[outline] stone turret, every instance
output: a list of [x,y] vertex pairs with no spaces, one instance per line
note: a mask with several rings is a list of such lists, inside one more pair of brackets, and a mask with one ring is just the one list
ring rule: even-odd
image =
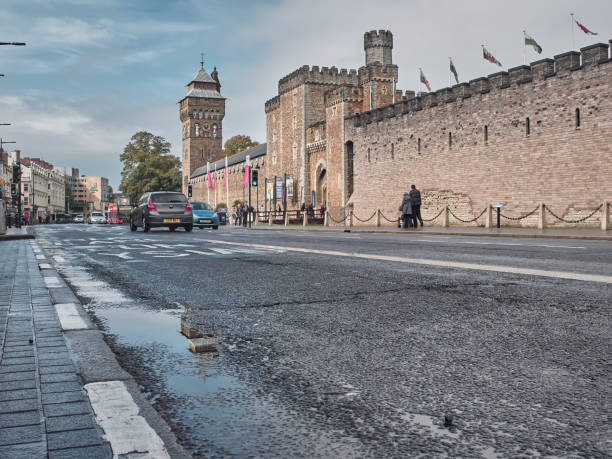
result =
[[374,62],[378,62],[384,66],[392,64],[393,35],[390,31],[380,30],[378,31],[372,31],[364,33],[364,48],[366,56],[366,67]]

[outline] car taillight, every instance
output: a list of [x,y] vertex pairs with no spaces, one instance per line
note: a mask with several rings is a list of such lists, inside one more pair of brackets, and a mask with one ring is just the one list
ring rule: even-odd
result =
[[148,201],[148,210],[151,211],[157,211],[157,210],[151,198],[149,196]]
[[185,209],[185,211],[192,211],[192,209],[191,205],[189,201],[187,201]]

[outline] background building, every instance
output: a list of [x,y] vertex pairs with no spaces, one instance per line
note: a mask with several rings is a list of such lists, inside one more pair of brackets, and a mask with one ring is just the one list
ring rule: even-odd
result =
[[74,178],[73,198],[74,196],[74,209],[82,209],[82,212],[87,216],[93,211],[97,211],[106,212],[109,202],[109,183],[107,178],[96,176],[82,176]]

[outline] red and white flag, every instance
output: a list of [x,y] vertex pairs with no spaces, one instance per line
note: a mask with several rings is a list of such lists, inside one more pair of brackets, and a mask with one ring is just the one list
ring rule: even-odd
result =
[[247,155],[245,161],[245,165],[243,181],[243,185],[248,185],[249,183],[249,179],[250,175],[249,173],[250,161],[250,157],[251,156]]
[[590,30],[585,26],[579,22],[580,21],[574,19],[574,20],[577,25],[585,34],[592,35],[597,35],[599,34]]

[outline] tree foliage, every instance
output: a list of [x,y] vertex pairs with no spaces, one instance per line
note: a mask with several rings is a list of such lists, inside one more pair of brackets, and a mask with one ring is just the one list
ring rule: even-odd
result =
[[181,191],[181,177],[180,160],[174,156],[170,154],[170,143],[160,136],[155,136],[149,132],[141,131],[133,135],[120,157],[123,164],[122,179],[119,189],[134,202],[145,192],[162,190],[167,191]]
[[224,156],[230,156],[234,154],[238,153],[252,147],[259,145],[259,142],[251,140],[250,136],[242,135],[237,135],[230,138],[225,142],[223,152]]

